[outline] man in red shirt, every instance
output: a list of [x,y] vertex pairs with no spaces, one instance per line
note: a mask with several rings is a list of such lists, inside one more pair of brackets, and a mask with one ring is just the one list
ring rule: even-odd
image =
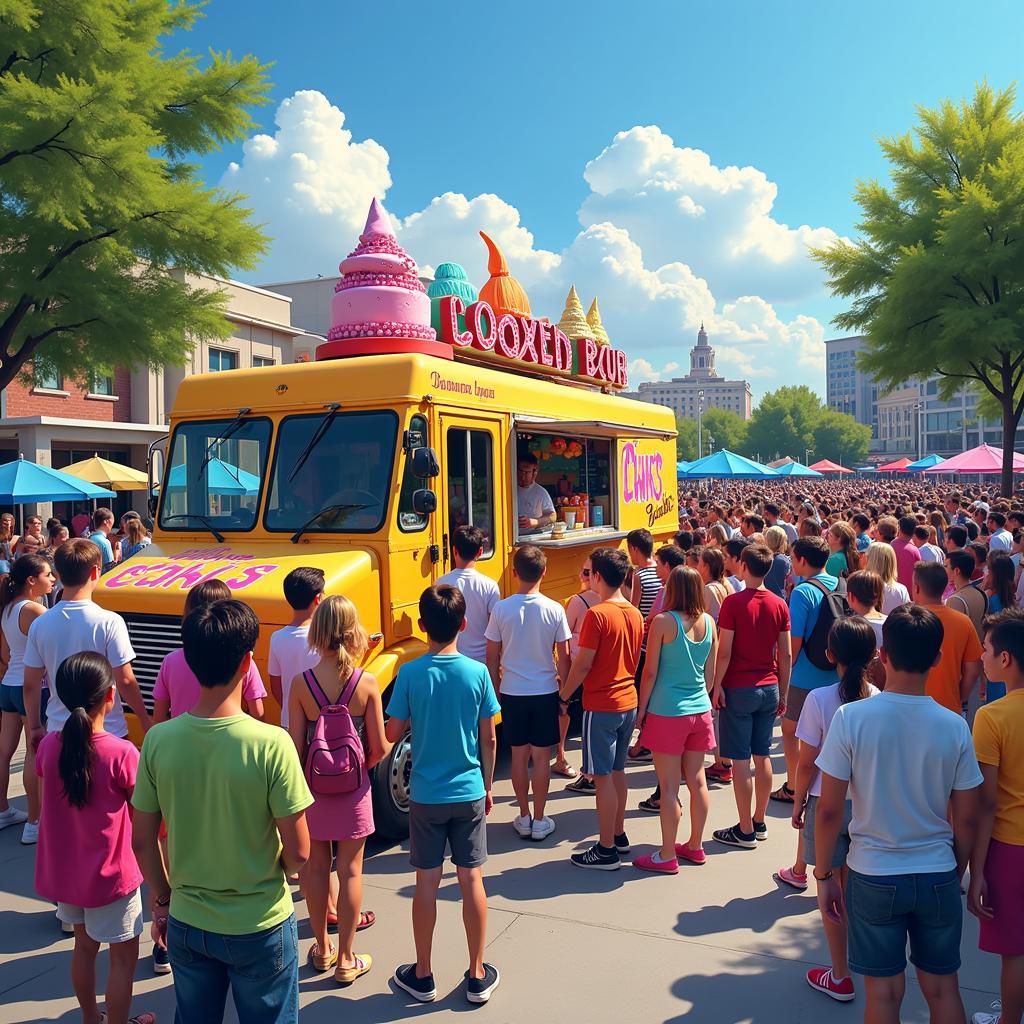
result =
[[[760,839],[768,838],[765,817],[773,780],[770,752],[775,718],[784,713],[792,665],[789,610],[786,603],[764,587],[764,578],[772,566],[773,554],[765,545],[746,546],[741,557],[741,573],[746,589],[724,598],[718,620],[719,648],[712,702],[720,711],[720,757],[733,760],[734,793],[739,817],[737,825],[713,833],[715,841],[752,850]],[[750,774],[753,757],[756,780]]]
[[914,567],[922,558],[921,550],[913,543],[913,533],[918,521],[912,516],[902,516],[898,522],[899,535],[891,543],[896,555],[897,565],[897,580],[912,592]]

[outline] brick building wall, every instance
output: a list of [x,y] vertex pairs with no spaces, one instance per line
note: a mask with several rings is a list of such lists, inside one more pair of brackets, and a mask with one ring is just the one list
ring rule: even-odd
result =
[[89,396],[86,389],[69,380],[65,380],[61,389],[53,390],[34,388],[17,379],[8,386],[5,392],[7,417],[40,416],[107,422],[131,422],[131,373],[126,369],[118,369],[113,376],[113,400],[108,396]]

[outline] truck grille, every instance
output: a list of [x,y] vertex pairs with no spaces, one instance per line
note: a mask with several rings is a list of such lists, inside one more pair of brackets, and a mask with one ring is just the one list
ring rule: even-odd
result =
[[161,616],[123,613],[136,658],[133,664],[133,669],[148,708],[152,711],[154,686],[159,669],[165,656],[181,647],[181,618],[176,616]]

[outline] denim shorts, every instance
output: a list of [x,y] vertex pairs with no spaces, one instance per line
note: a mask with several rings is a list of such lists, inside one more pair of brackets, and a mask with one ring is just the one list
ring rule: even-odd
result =
[[[27,713],[24,698],[24,687],[20,685],[6,685],[0,684],[0,711],[27,717]],[[46,724],[46,709],[48,700],[49,690],[44,687],[40,692],[40,717],[42,724]]]
[[582,724],[583,744],[583,772],[588,775],[606,776],[614,772],[624,771],[636,717],[636,708],[623,712],[601,711],[585,711]]
[[745,761],[752,756],[766,756],[770,754],[775,721],[779,702],[779,690],[777,685],[755,687],[731,688],[725,690],[725,707],[721,709],[719,721],[720,733],[720,756],[727,759]]
[[956,871],[886,876],[866,876],[849,869],[846,900],[848,914],[849,966],[855,973],[875,977],[893,977],[905,972],[907,943],[909,938],[911,963],[920,970],[933,975],[955,974],[961,964],[960,952],[963,912],[960,884]]

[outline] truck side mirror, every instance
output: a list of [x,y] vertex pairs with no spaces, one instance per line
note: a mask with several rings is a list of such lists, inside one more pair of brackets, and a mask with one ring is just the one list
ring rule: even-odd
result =
[[155,520],[158,506],[158,496],[151,494],[148,498],[147,505],[149,516],[150,518]]
[[413,492],[412,500],[413,511],[419,515],[429,515],[435,512],[437,508],[437,497],[435,493],[428,489],[419,489]]
[[435,452],[431,447],[417,447],[411,453],[411,466],[413,474],[420,479],[428,479],[440,475],[439,461]]

